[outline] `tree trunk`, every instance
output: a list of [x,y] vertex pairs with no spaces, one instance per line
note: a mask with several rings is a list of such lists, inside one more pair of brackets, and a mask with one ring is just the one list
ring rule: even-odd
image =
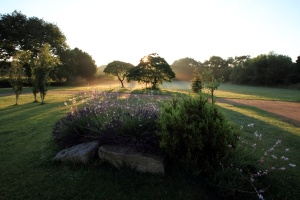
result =
[[42,106],[44,103],[44,94],[42,92],[40,94],[41,102]]
[[34,102],[37,102],[37,93],[34,92],[33,95],[34,93]]
[[121,88],[124,88],[124,84],[123,81],[125,80],[120,78],[122,77],[117,76],[119,80],[121,83]]
[[212,103],[214,106],[214,90],[211,90],[211,95]]
[[18,100],[19,96],[20,95],[16,94],[16,101],[15,105],[18,105]]

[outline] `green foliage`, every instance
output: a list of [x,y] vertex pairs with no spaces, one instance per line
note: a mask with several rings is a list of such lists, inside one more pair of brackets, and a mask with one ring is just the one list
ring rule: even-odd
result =
[[158,120],[159,131],[157,133],[160,139],[161,148],[169,155],[169,157],[179,163],[183,168],[197,172],[203,172],[217,167],[221,159],[228,154],[231,150],[235,148],[238,134],[236,130],[232,129],[222,114],[218,110],[217,108],[207,103],[207,100],[200,96],[195,97],[197,98],[185,97],[182,99],[174,99],[163,104],[161,114]]
[[38,52],[38,49],[46,43],[50,44],[55,54],[59,52],[66,47],[65,39],[66,39],[58,27],[54,24],[46,22],[42,19],[38,19],[37,17],[28,17],[20,12],[15,11],[10,14],[0,14],[0,31],[1,29],[0,40],[1,40],[0,47],[2,54],[1,53],[2,58],[9,59],[16,51],[21,50],[27,50],[32,51],[35,56]]
[[233,71],[231,75],[230,79],[233,83],[237,83],[253,85],[268,86],[272,86],[285,85],[298,82],[295,67],[295,65],[290,57],[284,55],[276,54],[273,51],[268,54],[262,54],[250,59],[250,57],[239,57],[235,58],[243,61],[241,62],[237,61],[235,65],[233,65]]
[[23,78],[24,74],[24,70],[23,67],[25,64],[30,62],[30,60],[31,52],[27,51],[20,51],[15,54],[13,58],[12,65],[11,70],[10,68],[9,75],[10,83],[14,92],[16,96],[16,105],[18,104],[18,100],[19,96],[21,93],[22,92],[24,79]]
[[[10,14],[0,14],[0,28],[1,32],[0,37],[0,60],[4,62],[9,62],[9,60],[16,52],[21,51],[28,51],[32,52],[32,58],[36,57],[39,52],[39,49],[47,43],[51,45],[51,53],[57,56],[67,47],[65,37],[58,27],[54,24],[46,22],[42,19],[35,17],[28,17],[20,12],[15,11]],[[26,77],[27,75],[29,80],[31,75],[31,70],[30,65],[26,66]]]
[[192,90],[194,93],[198,93],[202,91],[203,87],[203,79],[200,73],[198,72],[197,71],[194,75],[194,79],[193,77],[191,85]]
[[175,72],[177,81],[178,80],[185,81],[190,81],[193,77],[194,71],[200,69],[202,65],[201,63],[191,58],[186,57],[175,61],[173,63],[171,66],[172,70]]
[[124,84],[123,82],[129,73],[129,72],[134,66],[132,64],[120,61],[114,61],[110,63],[105,67],[105,68],[103,72],[107,75],[112,76],[116,76],[120,82],[122,86],[122,88],[124,88]]
[[212,69],[205,69],[203,73],[203,77],[204,87],[210,91],[211,93],[212,104],[214,104],[214,91],[218,89],[218,88],[223,81],[223,77],[216,79],[213,73]]
[[204,61],[202,65],[203,65],[204,70],[212,70],[212,73],[216,79],[218,79],[222,78],[226,81],[228,81],[230,76],[231,70],[230,66],[229,68],[230,59],[228,60],[226,60],[218,56],[211,56],[209,60]]
[[90,81],[96,73],[97,69],[95,62],[89,54],[77,48],[73,49],[67,49],[62,52],[61,52],[60,56],[61,64],[56,66],[52,71],[50,75],[53,80],[70,82],[73,80],[72,79],[80,77],[86,79],[86,81]]
[[49,44],[45,44],[44,46],[39,49],[39,53],[37,58],[34,60],[33,79],[33,92],[36,99],[36,94],[38,90],[40,93],[41,100],[41,104],[43,104],[48,89],[47,89],[49,85],[48,81],[50,72],[52,67],[60,63],[59,58],[56,57],[51,53]]
[[157,53],[153,53],[146,56],[141,59],[139,64],[131,70],[127,76],[127,80],[130,81],[132,80],[137,81],[146,85],[150,84],[152,88],[153,89],[157,89],[159,84],[162,84],[163,81],[171,82],[171,79],[175,78],[175,74],[172,70],[170,66],[165,60],[165,59],[160,57]]

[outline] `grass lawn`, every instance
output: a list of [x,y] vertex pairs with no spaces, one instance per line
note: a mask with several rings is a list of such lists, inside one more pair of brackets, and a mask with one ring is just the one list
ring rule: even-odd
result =
[[[19,99],[19,106],[14,106],[15,96],[0,96],[0,158],[1,162],[0,169],[0,199],[216,199],[216,192],[208,188],[202,181],[172,169],[164,176],[137,173],[127,169],[117,170],[113,167],[100,161],[86,165],[64,165],[55,163],[51,160],[57,151],[56,146],[52,143],[51,133],[54,123],[60,118],[66,115],[67,111],[63,106],[63,102],[69,99],[73,95],[61,94],[50,94],[45,97],[45,106],[38,103],[33,103],[33,94],[22,94]],[[270,172],[269,188],[264,196],[267,199],[300,199],[300,192],[300,158],[297,154],[300,150],[300,129],[274,118],[265,111],[245,106],[233,106],[226,104],[219,104],[225,116],[232,122],[244,127],[242,139],[250,143],[257,143],[256,153],[259,158],[263,151],[270,148],[278,139],[283,143],[273,152],[280,159],[274,160],[270,159],[259,167],[263,169],[268,169],[273,166],[277,169]],[[257,95],[254,87],[247,90],[232,85],[224,86],[223,84],[216,96],[229,95],[237,97],[249,97],[275,100],[300,101],[299,96],[296,92],[287,90],[283,98],[276,89],[265,88],[269,93],[261,92],[261,88],[257,88]],[[253,140],[255,130],[262,134],[262,141]],[[83,91],[91,87],[64,88],[66,90],[74,90]],[[0,89],[0,94],[7,94],[9,89]],[[281,156],[289,157],[288,161],[280,160]],[[289,167],[289,163],[296,164],[296,168]],[[281,167],[285,167],[284,171],[276,170]],[[254,127],[246,127],[253,122]],[[173,88],[178,91],[182,88]],[[252,200],[257,196],[253,195]],[[289,151],[285,152],[288,147]]]

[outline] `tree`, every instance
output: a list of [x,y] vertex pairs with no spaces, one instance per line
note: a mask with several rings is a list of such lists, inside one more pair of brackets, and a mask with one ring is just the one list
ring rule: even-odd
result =
[[51,74],[51,78],[60,81],[64,79],[67,81],[75,77],[80,77],[84,78],[88,81],[94,76],[97,70],[97,66],[96,66],[95,62],[89,54],[77,48],[73,49],[67,49],[61,53],[60,59],[61,63],[60,65],[56,66],[52,73]]
[[74,51],[76,52],[77,56],[77,58],[76,56],[78,74],[83,78],[84,78],[88,81],[94,76],[97,70],[97,66],[96,66],[95,62],[89,54],[77,48],[75,48]]
[[186,57],[175,61],[173,63],[171,66],[172,69],[176,75],[176,78],[180,80],[190,81],[194,76],[194,71],[196,70],[200,70],[201,66],[201,63],[191,58]]
[[295,64],[294,62],[294,66],[293,69],[294,69],[291,75],[290,74],[292,81],[292,83],[300,83],[300,56],[298,56],[296,62]]
[[213,73],[212,69],[206,69],[205,71],[204,69],[203,75],[204,87],[209,90],[211,94],[212,104],[214,104],[214,91],[218,89],[219,85],[223,82],[223,78],[217,78],[219,79],[215,78],[215,77]]
[[34,79],[34,83],[39,91],[40,93],[41,100],[41,104],[44,104],[44,100],[47,92],[49,75],[51,68],[59,63],[59,58],[53,55],[50,49],[50,45],[46,43],[43,47],[40,48],[37,58],[34,61],[34,68],[33,73]]
[[133,67],[134,69],[134,65],[132,65],[132,64],[120,61],[114,61],[110,63],[106,66],[106,67],[103,72],[107,75],[112,76],[116,76],[120,82],[122,86],[122,88],[124,88],[124,84],[123,82],[129,73],[129,72]]
[[287,84],[290,82],[289,77],[293,70],[293,63],[291,58],[287,56],[275,54],[274,52],[270,52],[269,54],[263,54],[259,55],[256,57],[251,59],[246,69],[247,69],[247,73],[249,77],[249,81],[248,84],[257,85],[264,85],[273,86],[278,85]]
[[23,66],[28,63],[30,62],[31,51],[18,51],[13,57],[12,66],[9,72],[9,77],[10,83],[14,92],[16,96],[16,101],[15,105],[18,105],[18,99],[20,94],[21,94],[23,87],[23,83],[24,71]]
[[212,69],[212,71],[214,75],[216,78],[220,78],[223,77],[225,81],[228,81],[230,79],[230,75],[232,68],[229,67],[227,60],[225,60],[222,58],[218,56],[213,56],[208,60],[206,60],[203,64],[204,69]]
[[289,79],[289,75],[291,74],[293,67],[293,63],[291,58],[287,56],[278,54],[273,53],[275,52],[270,52],[267,57],[268,59],[268,69],[266,72],[267,76],[266,74],[267,81],[266,79],[266,85],[278,85],[289,84],[290,80]]
[[194,76],[192,80],[191,87],[192,87],[192,91],[195,93],[198,93],[202,91],[203,87],[203,79],[199,71],[196,71],[194,74]]
[[138,83],[143,83],[147,86],[149,84],[151,84],[152,89],[157,89],[159,84],[162,84],[163,81],[171,82],[171,79],[175,78],[175,74],[168,63],[166,62],[164,58],[160,57],[157,53],[153,53],[140,59],[140,63],[135,67],[131,69],[127,77],[128,82],[129,81],[134,80],[140,82]]
[[[32,52],[32,58],[35,58],[39,52],[40,48],[47,43],[50,44],[52,54],[59,55],[67,46],[65,37],[58,27],[54,24],[46,22],[44,20],[33,17],[27,18],[27,16],[15,10],[12,14],[0,14],[0,60],[4,61],[8,61],[13,56],[15,52],[23,50],[28,50]],[[30,66],[26,66],[25,72],[29,79],[32,73]]]
[[236,56],[233,60],[233,61],[229,63],[229,65],[232,69],[232,71],[230,75],[230,81],[233,83],[241,84],[245,84],[249,82],[249,78],[250,72],[248,72],[249,70],[249,63],[251,59],[249,55],[245,55],[243,56]]

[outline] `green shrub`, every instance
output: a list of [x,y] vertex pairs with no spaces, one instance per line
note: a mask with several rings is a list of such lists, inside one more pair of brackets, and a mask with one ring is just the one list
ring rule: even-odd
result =
[[236,147],[238,136],[237,130],[231,127],[217,108],[208,103],[206,99],[201,96],[197,96],[196,98],[190,97],[185,97],[181,99],[174,99],[163,104],[161,114],[157,121],[159,129],[157,132],[160,140],[160,146],[168,155],[172,159],[176,161],[182,167],[187,170],[191,170],[197,173],[207,171],[218,166],[220,160]]
[[195,74],[191,82],[191,88],[194,93],[198,93],[202,91],[203,87],[203,82],[201,74],[199,72]]

